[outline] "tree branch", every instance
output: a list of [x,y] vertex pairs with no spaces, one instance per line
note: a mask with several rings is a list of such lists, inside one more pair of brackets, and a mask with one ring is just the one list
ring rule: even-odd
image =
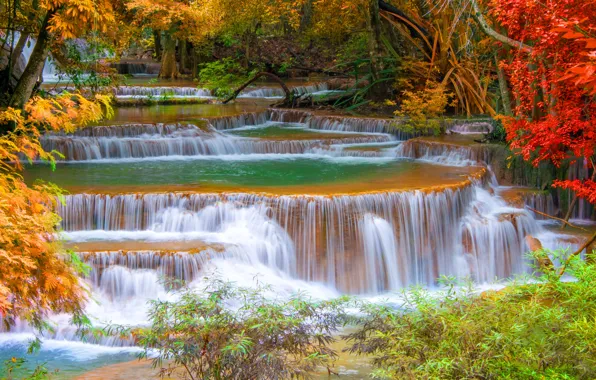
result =
[[518,49],[527,53],[532,53],[533,49],[531,46],[527,45],[520,41],[517,41],[499,33],[492,28],[485,19],[476,0],[470,0],[472,7],[472,16],[477,22],[484,33],[503,43],[512,47]]
[[529,209],[529,210],[540,215],[559,221],[561,221],[564,225],[568,225],[571,227],[579,229],[588,232],[588,230],[584,228],[574,225],[568,222],[567,220],[550,215],[539,211],[530,207],[525,206]]
[[567,267],[571,261],[574,257],[579,255],[585,249],[589,246],[596,241],[596,233],[594,233],[580,248],[569,256],[561,268],[559,272],[559,277],[561,277],[564,273]]
[[277,76],[271,73],[265,72],[259,72],[251,79],[238,88],[234,93],[223,102],[223,105],[237,98],[238,95],[247,87],[252,83],[261,77],[265,76],[273,80],[279,84],[282,88],[285,93],[285,102],[290,102],[292,93],[283,81]]

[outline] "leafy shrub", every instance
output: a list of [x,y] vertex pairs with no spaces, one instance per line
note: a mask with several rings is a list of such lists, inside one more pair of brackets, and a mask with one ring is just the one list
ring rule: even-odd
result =
[[245,81],[250,74],[242,67],[240,63],[231,58],[225,58],[221,60],[212,62],[202,65],[202,68],[199,73],[200,83],[205,87],[211,90],[218,97],[223,98],[232,94],[235,88]]
[[373,355],[376,368],[374,375],[378,378],[503,379],[592,379],[596,377],[596,331],[594,327],[596,307],[596,266],[574,258],[566,270],[576,281],[564,282],[555,271],[528,277],[502,290],[478,294],[471,285],[458,287],[453,279],[443,279],[443,290],[435,294],[420,287],[404,292],[405,307],[400,310],[385,306],[365,304],[362,308],[361,328],[347,337],[351,343],[350,352]]
[[400,110],[394,112],[396,116],[407,117],[408,119],[402,128],[412,131],[432,131],[438,134],[441,128],[439,117],[443,115],[452,95],[451,93],[447,92],[444,85],[428,81],[424,89],[416,91],[405,90],[402,94],[403,95]]
[[502,119],[498,118],[497,118],[493,120],[493,130],[487,135],[487,139],[489,142],[498,143],[505,143],[506,141],[506,132],[503,125]]
[[200,291],[185,288],[177,301],[152,301],[149,314],[151,323],[149,327],[135,332],[139,344],[146,349],[142,356],[147,357],[155,353],[154,366],[161,366],[164,361],[168,361],[168,367],[161,370],[163,377],[181,369],[192,379],[269,379],[308,378],[310,372],[319,366],[329,367],[337,355],[329,346],[343,319],[344,313],[341,307],[342,300],[315,302],[298,296],[285,301],[269,300],[265,296],[270,289],[260,286],[255,289],[235,287],[230,283],[211,279],[208,284]]

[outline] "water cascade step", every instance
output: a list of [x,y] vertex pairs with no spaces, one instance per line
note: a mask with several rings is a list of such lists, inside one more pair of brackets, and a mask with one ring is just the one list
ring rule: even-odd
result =
[[[229,243],[229,236],[222,236],[241,215],[250,219],[253,229],[275,231],[273,240],[269,234],[266,239],[282,244],[266,254],[257,245],[255,255],[265,266],[280,260],[287,263],[296,261],[296,275],[299,279],[321,282],[350,293],[376,293],[418,283],[432,285],[440,274],[470,274],[481,282],[523,271],[524,236],[529,233],[535,234],[539,229],[529,212],[522,209],[511,209],[479,186],[470,185],[434,191],[413,191],[345,196],[266,196],[255,194],[186,194],[182,193],[109,195],[93,194],[69,195],[59,209],[66,236],[74,241],[143,239],[164,240],[200,239],[217,243]],[[294,275],[290,266],[276,266],[286,274]]]
[[[384,143],[392,140],[392,136],[384,135],[312,133],[302,139],[285,139],[249,138],[222,133],[211,127],[200,127],[190,124],[132,124],[132,125],[105,127],[92,127],[78,131],[71,135],[48,134],[42,137],[42,146],[47,151],[56,151],[61,153],[66,161],[78,161],[110,159],[142,158],[172,156],[193,156],[247,154],[300,154],[316,148],[337,144],[376,143]],[[308,131],[308,126],[304,125],[290,125],[290,132],[297,129]],[[261,127],[284,127],[279,123],[265,122]]]

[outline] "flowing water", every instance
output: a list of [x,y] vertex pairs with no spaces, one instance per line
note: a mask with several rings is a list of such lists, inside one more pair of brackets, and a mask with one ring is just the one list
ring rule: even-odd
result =
[[[26,181],[41,179],[54,182],[70,191],[57,210],[62,218],[60,234],[93,270],[84,280],[93,295],[86,309],[98,327],[108,323],[146,325],[147,300],[172,298],[159,280],[164,277],[180,278],[198,287],[204,275],[213,273],[249,287],[257,276],[274,287],[277,297],[286,297],[301,290],[317,298],[333,298],[345,293],[366,297],[391,297],[394,292],[416,283],[433,288],[439,275],[469,276],[483,284],[527,271],[525,236],[531,234],[542,239],[548,247],[577,245],[572,239],[544,228],[527,209],[510,206],[499,194],[500,190],[480,156],[463,147],[428,146],[418,149],[403,141],[415,136],[394,129],[397,121],[315,114],[309,112],[269,110],[259,104],[241,102],[231,105],[154,106],[140,109],[122,108],[107,125],[88,127],[70,135],[50,134],[41,138],[45,149],[58,151],[63,155],[55,171],[40,162],[27,168]],[[129,338],[102,338],[80,343],[66,316],[56,315],[51,318],[57,329],[45,335],[43,348],[36,360],[61,369],[63,377],[132,359],[137,349]],[[24,342],[33,335],[28,325],[19,323],[12,332],[0,334],[0,359],[24,352]],[[163,93],[165,87],[131,87],[118,90],[123,97]],[[365,365],[351,363],[355,367],[344,370],[348,377],[362,378],[368,369]],[[176,87],[175,95],[208,96],[193,87]],[[273,96],[275,91],[253,90],[244,96],[258,96]],[[328,91],[317,85],[304,92]],[[468,127],[471,133],[487,126]]]

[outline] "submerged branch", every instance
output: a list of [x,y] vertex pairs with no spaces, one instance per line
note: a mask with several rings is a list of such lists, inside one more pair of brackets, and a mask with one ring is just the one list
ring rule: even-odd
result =
[[546,213],[544,213],[530,207],[527,207],[529,210],[535,213],[555,220],[560,221],[564,224],[562,225],[567,225],[571,227],[579,229],[583,231],[588,232],[588,230],[579,226],[573,224],[564,219],[553,216]]

